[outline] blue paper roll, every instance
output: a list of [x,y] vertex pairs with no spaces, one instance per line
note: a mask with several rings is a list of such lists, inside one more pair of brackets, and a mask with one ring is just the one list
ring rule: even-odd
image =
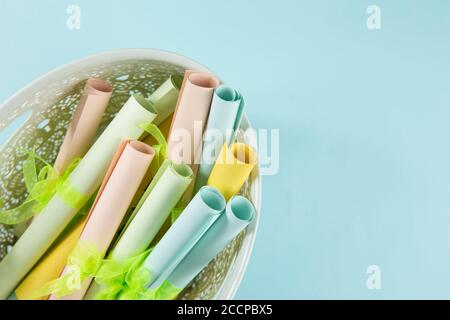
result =
[[243,113],[245,103],[243,98],[238,91],[228,86],[222,85],[216,88],[211,104],[211,107],[206,128],[203,139],[202,157],[201,158],[194,189],[195,192],[205,185],[211,172],[215,162],[224,143],[229,144],[234,140],[236,130],[239,128]]
[[219,217],[195,245],[170,274],[167,278],[164,284],[177,288],[180,290],[186,287],[205,266],[212,260],[254,219],[255,213],[254,207],[250,201],[244,197],[240,196],[235,196],[227,203],[226,212]]
[[158,280],[162,275],[171,271],[176,265],[189,251],[225,209],[226,202],[222,194],[214,188],[206,186],[201,188],[178,218],[151,252],[144,262],[143,266],[149,270],[151,275],[151,281],[147,287],[152,287],[159,284]]

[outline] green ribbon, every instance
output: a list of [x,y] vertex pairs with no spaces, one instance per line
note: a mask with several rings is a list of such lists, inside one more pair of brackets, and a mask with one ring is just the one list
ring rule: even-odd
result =
[[140,268],[135,268],[128,273],[125,280],[126,287],[122,291],[119,297],[119,300],[139,300],[146,292],[146,285],[150,282],[151,278],[151,274],[149,270],[143,266],[139,267]]
[[[28,156],[24,162],[22,167],[24,182],[28,192],[28,195],[21,205],[11,209],[0,209],[0,223],[13,225],[26,221],[36,214],[42,211],[46,206],[50,200],[55,194],[71,207],[76,209],[80,209],[88,199],[85,195],[79,192],[75,187],[71,185],[69,177],[72,172],[78,164],[81,159],[78,158],[72,161],[66,170],[61,174],[42,158],[37,155],[34,149],[31,151],[23,150]],[[44,163],[44,167],[38,172],[36,166],[36,159]],[[3,202],[0,198],[0,206],[3,206]]]
[[182,290],[182,289],[176,287],[172,285],[169,281],[165,280],[159,287],[152,289],[147,290],[147,292],[143,295],[141,299],[144,300],[172,300],[176,298]]
[[144,123],[139,125],[139,127],[152,136],[157,142],[157,144],[152,146],[155,151],[155,155],[153,160],[152,162],[156,163],[156,168],[159,168],[161,163],[166,159],[167,147],[167,142],[164,136],[160,130],[155,124],[151,123]]
[[67,268],[67,272],[59,278],[46,283],[43,287],[35,292],[33,298],[36,298],[53,294],[59,298],[69,295],[81,289],[82,282],[86,279],[95,276],[101,264],[102,258],[101,254],[95,245],[85,241],[79,241],[68,258]]
[[132,264],[130,258],[124,261],[112,260],[106,259],[108,260],[104,260],[100,268],[95,277],[95,281],[105,287],[104,289],[97,293],[94,299],[97,300],[114,300],[123,288],[123,284],[126,275]]
[[150,249],[134,257],[120,261],[121,260],[107,259],[104,260],[95,278],[96,282],[105,287],[105,288],[98,292],[94,298],[96,300],[115,300],[116,298],[123,290],[128,291],[127,295],[138,295],[137,292],[139,291],[140,283],[146,280],[140,280],[140,277],[143,277],[142,271],[137,271],[138,266],[140,266],[152,249]]

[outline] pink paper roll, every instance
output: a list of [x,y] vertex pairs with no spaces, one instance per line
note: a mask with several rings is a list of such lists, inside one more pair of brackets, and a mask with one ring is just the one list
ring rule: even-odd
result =
[[[86,241],[95,245],[104,257],[139,185],[147,170],[154,155],[154,150],[149,146],[142,142],[133,140],[131,141],[124,141],[119,147],[115,155],[104,179],[94,203],[89,214],[88,220],[80,236],[80,241]],[[82,299],[93,279],[91,278],[84,281],[80,290],[68,296],[63,297],[64,300],[77,300]],[[54,300],[59,299],[53,295],[49,299]],[[63,275],[68,271],[67,265],[62,274]]]
[[74,112],[73,119],[67,132],[64,140],[54,164],[54,167],[60,172],[64,171],[73,159],[84,156],[92,142],[101,121],[102,116],[106,108],[112,93],[112,86],[107,82],[101,79],[90,78],[86,82],[80,101]]
[[198,164],[201,155],[202,137],[205,126],[207,121],[214,89],[220,84],[219,80],[212,74],[192,71],[186,71],[178,99],[168,139],[167,157],[175,163],[183,163],[191,165]]

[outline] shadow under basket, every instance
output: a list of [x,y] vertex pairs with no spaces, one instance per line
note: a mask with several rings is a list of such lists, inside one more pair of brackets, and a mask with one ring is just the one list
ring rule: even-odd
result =
[[[139,93],[147,97],[172,74],[183,75],[186,69],[210,72],[206,68],[187,58],[170,52],[148,49],[124,49],[97,54],[78,60],[58,68],[31,83],[0,106],[0,141],[4,141],[0,155],[0,194],[6,207],[15,207],[25,199],[26,191],[23,181],[22,164],[25,158],[18,148],[31,149],[35,148],[38,154],[50,163],[54,162],[79,99],[86,79],[92,77],[104,79],[113,85],[114,91],[100,127],[99,133],[104,129],[127,100],[131,94]],[[241,281],[253,248],[259,218],[261,186],[258,167],[256,167],[240,193],[247,197],[254,203],[257,213],[254,221],[223,250],[192,282],[180,295],[179,299],[233,299]],[[21,231],[11,226],[0,225],[0,261],[4,257],[9,247],[13,245]],[[240,128],[244,130],[251,127],[245,114]],[[255,141],[245,141],[255,148]],[[243,135],[238,135],[238,140],[244,142]]]

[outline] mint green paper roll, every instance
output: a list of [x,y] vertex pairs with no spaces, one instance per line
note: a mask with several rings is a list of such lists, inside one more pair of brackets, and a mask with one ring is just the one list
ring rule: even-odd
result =
[[[137,95],[130,98],[90,149],[69,177],[70,185],[87,199],[92,195],[99,185],[111,159],[119,144],[124,139],[138,139],[144,131],[140,128],[140,124],[154,120],[157,114],[149,101]],[[59,195],[55,195],[40,214],[36,216],[31,225],[19,239],[9,253],[0,263],[0,299],[5,299],[46,251],[76,214],[78,210],[61,199]],[[175,107],[175,103],[171,106],[165,105],[173,111]]]
[[224,214],[219,217],[183,259],[170,274],[159,289],[160,293],[159,296],[165,299],[172,299],[193,280],[198,273],[212,260],[254,219],[255,213],[255,209],[251,202],[244,197],[240,196],[234,196],[228,203]]
[[123,233],[114,247],[110,255],[111,259],[123,260],[129,258],[146,250],[181,197],[188,187],[192,180],[193,172],[189,166],[182,164],[175,164],[169,160],[165,160],[150,184],[134,211],[127,224]]
[[176,75],[172,75],[158,88],[154,91],[148,99],[157,113],[157,117],[152,121],[157,125],[163,122],[170,114],[174,112],[174,107],[176,104],[179,92],[182,83],[183,77]]
[[194,192],[197,192],[201,187],[205,185],[212,170],[216,160],[224,143],[229,144],[234,140],[235,135],[235,131],[239,128],[243,113],[245,103],[243,98],[237,90],[225,85],[222,85],[215,89],[212,101],[206,129],[204,134],[203,141],[202,156],[196,178]]
[[206,186],[201,188],[178,218],[151,252],[142,265],[149,270],[151,275],[151,281],[148,285],[151,287],[158,285],[158,278],[164,273],[174,268],[179,261],[184,257],[206,231],[225,209],[226,202],[222,194],[217,189]]

